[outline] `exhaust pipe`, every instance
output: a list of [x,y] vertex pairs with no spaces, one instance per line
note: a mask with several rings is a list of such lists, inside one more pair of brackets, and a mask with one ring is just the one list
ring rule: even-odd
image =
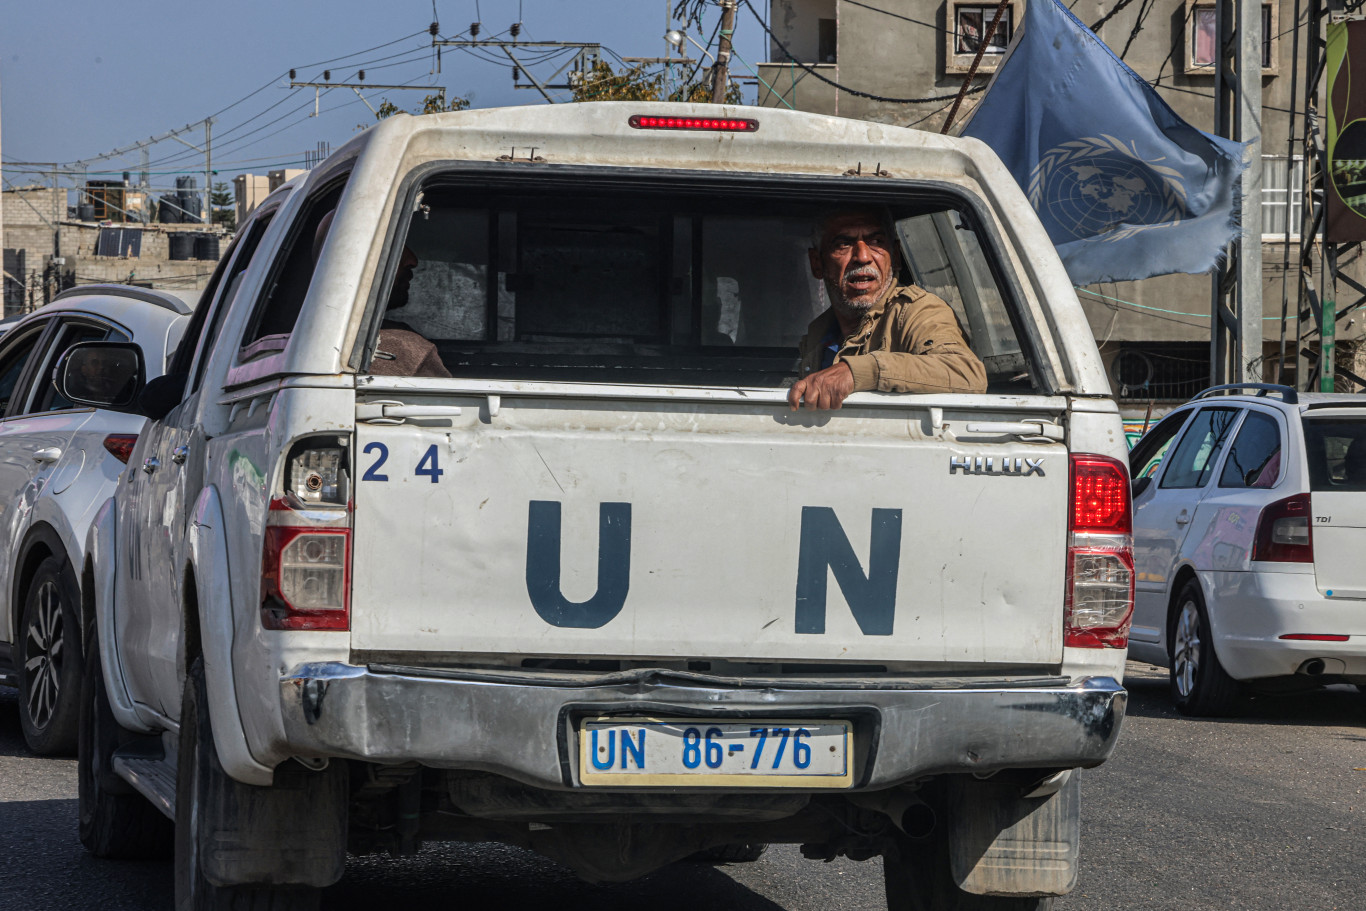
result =
[[887,791],[850,795],[849,800],[857,806],[885,814],[908,838],[918,840],[930,836],[937,827],[937,815],[933,809],[912,792],[895,789]]
[[1325,663],[1323,659],[1319,658],[1306,660],[1299,668],[1297,673],[1312,676],[1321,676],[1325,671]]

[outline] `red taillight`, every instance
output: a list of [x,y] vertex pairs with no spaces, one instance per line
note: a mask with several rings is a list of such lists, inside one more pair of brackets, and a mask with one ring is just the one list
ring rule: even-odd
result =
[[1072,454],[1070,468],[1069,546],[1067,556],[1064,614],[1064,645],[1072,647],[1099,648],[1126,648],[1131,622],[1134,592],[1132,536],[1132,508],[1127,468],[1119,461],[1100,455]]
[[1278,501],[1263,508],[1259,517],[1251,561],[1313,563],[1312,529],[1310,521],[1311,502],[1309,493],[1301,493]]
[[110,434],[103,441],[104,448],[122,463],[127,464],[139,436],[135,434]]
[[628,121],[629,126],[636,129],[669,130],[704,130],[726,132],[756,132],[759,126],[758,120],[743,118],[718,118],[632,115]]
[[1104,456],[1079,454],[1071,457],[1072,504],[1070,526],[1071,532],[1128,534],[1132,533],[1132,517],[1130,487],[1127,469],[1120,463]]
[[262,560],[261,617],[264,628],[279,630],[349,630],[350,560],[350,528],[321,511],[295,510],[278,498],[271,503],[265,530]]
[[1342,642],[1346,642],[1351,638],[1347,635],[1327,634],[1284,634],[1277,637],[1282,640],[1307,641]]

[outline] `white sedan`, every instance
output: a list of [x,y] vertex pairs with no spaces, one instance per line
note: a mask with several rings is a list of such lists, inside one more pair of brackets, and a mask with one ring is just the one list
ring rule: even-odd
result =
[[89,285],[72,289],[11,325],[0,341],[0,682],[18,686],[21,728],[30,748],[40,754],[74,753],[79,713],[83,628],[90,618],[82,618],[79,574],[84,562],[85,535],[96,510],[111,494],[145,422],[141,417],[75,406],[59,393],[51,379],[62,353],[78,342],[113,340],[135,341],[147,355],[148,380],[164,373],[188,320],[192,308],[176,294],[118,285]]
[[1169,667],[1173,700],[1184,714],[1226,714],[1243,689],[1280,690],[1344,682],[1366,687],[1366,495],[1366,395],[1299,393],[1284,386],[1259,385],[1211,388],[1165,417],[1130,453],[1134,511],[1135,604],[1129,656]]

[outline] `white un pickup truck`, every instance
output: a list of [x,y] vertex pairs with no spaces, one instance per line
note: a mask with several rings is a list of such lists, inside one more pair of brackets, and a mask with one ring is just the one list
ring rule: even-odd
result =
[[[90,643],[80,740],[80,836],[98,856],[146,856],[173,849],[179,908],[309,908],[342,873],[347,852],[411,853],[429,841],[499,841],[540,851],[592,881],[626,880],[687,857],[752,858],[768,843],[796,843],[810,859],[883,857],[889,908],[1044,908],[1077,880],[1080,770],[1103,763],[1115,746],[1127,697],[1121,685],[1132,600],[1130,503],[1123,431],[1088,324],[1050,242],[1012,178],[982,143],[824,116],[740,107],[605,103],[392,117],[352,140],[306,176],[274,192],[246,221],[205,291],[168,376],[145,383],[135,344],[77,345],[56,372],[69,399],[151,417],[117,489],[93,524],[81,586]],[[983,394],[853,392],[838,410],[791,410],[799,337],[828,304],[807,253],[824,217],[852,206],[882,212],[899,250],[901,277],[947,301],[987,375]]]

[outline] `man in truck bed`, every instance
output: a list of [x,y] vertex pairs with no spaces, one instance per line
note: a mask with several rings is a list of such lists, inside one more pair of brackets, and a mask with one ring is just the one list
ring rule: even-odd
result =
[[982,393],[986,388],[985,368],[966,343],[951,309],[939,298],[914,285],[902,286],[897,281],[900,259],[885,211],[854,209],[831,214],[822,225],[818,246],[809,251],[813,277],[824,281],[832,307],[812,321],[801,343],[801,376],[788,394],[792,409],[804,403],[811,409],[838,409],[849,394],[856,391]]

